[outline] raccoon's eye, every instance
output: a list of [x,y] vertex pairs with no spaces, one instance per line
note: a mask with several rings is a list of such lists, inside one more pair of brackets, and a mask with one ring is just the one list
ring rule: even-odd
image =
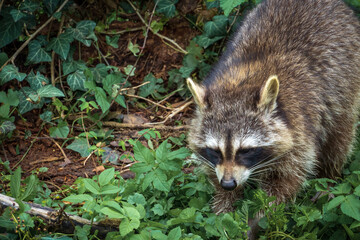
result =
[[256,148],[245,148],[243,149],[239,149],[237,152],[237,154],[243,155],[251,153],[256,151],[258,149]]
[[221,157],[222,156],[220,151],[216,149],[208,148],[206,148],[200,151],[200,155],[201,155],[213,164],[215,165],[220,161]]

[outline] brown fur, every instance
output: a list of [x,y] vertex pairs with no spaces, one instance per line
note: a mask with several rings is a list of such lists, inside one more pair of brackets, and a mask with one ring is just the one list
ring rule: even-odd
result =
[[[226,51],[201,86],[189,79],[188,84],[198,105],[189,135],[189,145],[196,153],[206,148],[217,149],[222,153],[217,164],[218,175],[230,179],[236,175],[234,166],[242,165],[241,160],[236,153],[239,149],[246,148],[246,144],[264,146],[270,158],[277,158],[273,165],[265,166],[266,170],[255,177],[261,181],[261,186],[268,194],[277,196],[277,201],[284,201],[294,197],[306,178],[312,175],[333,178],[339,175],[352,145],[359,105],[360,81],[360,25],[352,11],[340,0],[266,0],[249,14],[228,45]],[[216,213],[232,211],[234,202],[241,196],[241,184],[233,191],[227,191],[222,189],[214,171],[210,168],[209,175],[213,180],[216,191],[213,207]],[[276,82],[269,89],[263,90],[273,74],[277,77],[279,85],[278,94],[276,90]]]

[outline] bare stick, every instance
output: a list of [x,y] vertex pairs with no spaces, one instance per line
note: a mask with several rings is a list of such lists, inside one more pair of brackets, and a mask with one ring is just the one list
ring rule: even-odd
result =
[[150,103],[159,107],[169,110],[173,110],[173,109],[162,105],[151,100],[140,96],[129,94],[123,94],[124,96],[136,98],[141,99]]
[[145,24],[147,28],[149,28],[152,33],[156,35],[162,39],[163,39],[169,42],[175,46],[177,51],[181,52],[182,53],[187,54],[189,53],[185,50],[173,40],[159,33],[155,32],[143,18],[136,7],[133,4],[130,0],[127,0],[128,2],[134,10],[142,22]]
[[54,14],[60,12],[65,5],[66,5],[69,0],[65,0],[62,4],[50,18],[41,26],[32,34],[31,35],[20,47],[11,58],[8,59],[5,63],[0,69],[0,71],[8,64],[10,63],[8,62],[13,62],[18,55],[29,43],[34,37],[54,19]]
[[170,130],[177,131],[186,130],[190,127],[188,125],[176,126],[167,126],[159,123],[155,124],[151,124],[147,123],[143,124],[136,124],[122,123],[107,121],[105,122],[103,122],[103,127],[104,126],[121,129],[122,128],[130,128],[139,129],[152,128],[160,130]]

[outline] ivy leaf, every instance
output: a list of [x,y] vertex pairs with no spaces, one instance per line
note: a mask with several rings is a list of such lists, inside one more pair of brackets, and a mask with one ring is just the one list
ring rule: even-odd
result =
[[15,22],[16,22],[22,18],[26,16],[26,14],[21,11],[17,9],[12,9],[10,12],[11,15],[14,21]]
[[96,23],[92,21],[88,20],[84,20],[79,22],[78,21],[76,28],[71,28],[67,29],[67,32],[73,36],[73,38],[81,42],[85,45],[89,47],[91,44],[91,39],[94,39],[94,37],[92,36]]
[[76,138],[71,144],[66,147],[68,149],[70,149],[79,153],[82,157],[86,157],[90,155],[90,151],[88,143],[86,139],[84,138]]
[[38,95],[37,94],[34,90],[29,87],[23,87],[19,93],[19,111],[22,115],[23,114],[33,109],[37,109],[42,107],[44,103],[43,99],[39,99]]
[[175,15],[175,11],[176,9],[175,4],[179,1],[175,0],[159,0],[157,5],[156,10],[157,12],[162,13],[167,17],[169,18],[174,16]]
[[106,42],[109,45],[114,48],[118,48],[119,46],[118,47],[118,43],[120,36],[121,35],[118,35],[113,37],[107,36],[105,36]]
[[127,65],[124,69],[125,74],[129,76],[134,76],[135,74],[136,67],[135,67],[132,65]]
[[137,56],[137,52],[138,53],[140,52],[139,45],[137,44],[133,44],[130,40],[128,44],[128,49],[135,55],[133,56]]
[[218,16],[214,16],[212,21],[209,21],[205,24],[204,29],[206,36],[209,36],[207,37],[211,38],[219,36],[225,36],[227,33],[226,29],[228,22],[228,18],[223,15],[216,15]]
[[63,74],[66,75],[70,73],[72,73],[76,71],[77,70],[83,71],[83,70],[87,69],[86,64],[86,63],[80,60],[78,61],[69,61],[63,62],[62,69],[63,67]]
[[32,70],[26,78],[27,82],[29,83],[31,88],[35,90],[37,90],[41,88],[49,83],[49,80],[43,75],[39,72],[36,73],[36,76]]
[[5,135],[11,132],[16,129],[16,127],[13,122],[8,121],[4,121],[0,126],[0,136]]
[[20,10],[31,12],[33,12],[37,10],[40,6],[39,2],[34,1],[30,0],[25,0],[25,1],[21,3],[20,8]]
[[341,203],[341,208],[342,212],[348,216],[353,218],[357,220],[358,221],[360,221],[360,202],[359,198],[353,195],[348,195],[345,200]]
[[220,0],[220,7],[223,9],[224,13],[225,16],[229,16],[230,12],[236,7],[242,3],[243,3],[247,0]]
[[43,87],[42,87],[39,89],[37,91],[39,97],[64,97],[64,95],[62,91],[55,87],[51,85],[47,85]]
[[84,86],[84,84],[86,80],[86,78],[83,71],[79,70],[76,70],[76,72],[72,74],[68,75],[67,80],[67,82],[73,92],[74,91],[79,90],[84,91],[86,90]]
[[18,92],[16,90],[15,92],[11,89],[9,89],[7,95],[4,91],[0,92],[0,103],[8,104],[10,106],[18,106],[19,102]]
[[105,113],[110,107],[110,103],[107,99],[105,91],[101,88],[100,87],[96,87],[95,93],[95,97],[96,101],[99,105],[101,108],[103,113]]
[[144,78],[143,82],[147,82],[147,81],[151,82],[141,87],[140,86],[140,90],[139,95],[143,97],[147,97],[152,94],[160,90],[161,86],[160,84],[164,82],[163,81],[161,78],[157,79],[155,78],[153,74],[150,73]]
[[5,16],[0,22],[0,48],[2,48],[13,41],[13,40],[17,39],[17,37],[21,35],[22,28],[23,26],[23,22],[21,21],[14,22],[13,18],[10,16]]
[[73,40],[72,36],[64,33],[55,38],[52,38],[46,48],[48,50],[53,50],[65,60],[67,59],[69,51],[70,51],[70,44]]
[[41,47],[41,43],[37,40],[33,40],[28,44],[29,52],[27,57],[27,61],[31,63],[36,64],[42,62],[51,62],[51,57],[49,53],[45,51],[46,50]]
[[202,47],[206,49],[208,47],[214,43],[224,38],[222,37],[224,36],[218,36],[213,38],[209,38],[209,37],[205,35],[201,35],[196,37],[195,36],[195,41]]
[[69,128],[66,122],[65,121],[60,121],[56,127],[52,127],[49,129],[50,135],[51,137],[56,138],[67,138],[68,135],[70,131],[69,132]]
[[18,79],[16,80],[21,81],[27,76],[25,75],[27,74],[18,72],[18,68],[11,64],[6,66],[5,66],[1,72],[0,73],[0,83],[1,85],[14,79]]
[[102,64],[97,64],[96,67],[90,69],[93,75],[93,79],[98,83],[102,83],[103,79],[108,75],[108,69],[106,65],[101,63]]
[[59,0],[44,0],[44,4],[46,8],[48,13],[50,14],[48,15],[52,15],[56,10],[59,4]]

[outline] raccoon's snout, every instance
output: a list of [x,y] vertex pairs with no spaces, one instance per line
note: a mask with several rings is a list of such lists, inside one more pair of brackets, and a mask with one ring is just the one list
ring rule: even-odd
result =
[[222,188],[226,190],[230,190],[228,191],[234,190],[237,186],[236,180],[232,178],[233,179],[227,180],[222,179],[220,183]]

